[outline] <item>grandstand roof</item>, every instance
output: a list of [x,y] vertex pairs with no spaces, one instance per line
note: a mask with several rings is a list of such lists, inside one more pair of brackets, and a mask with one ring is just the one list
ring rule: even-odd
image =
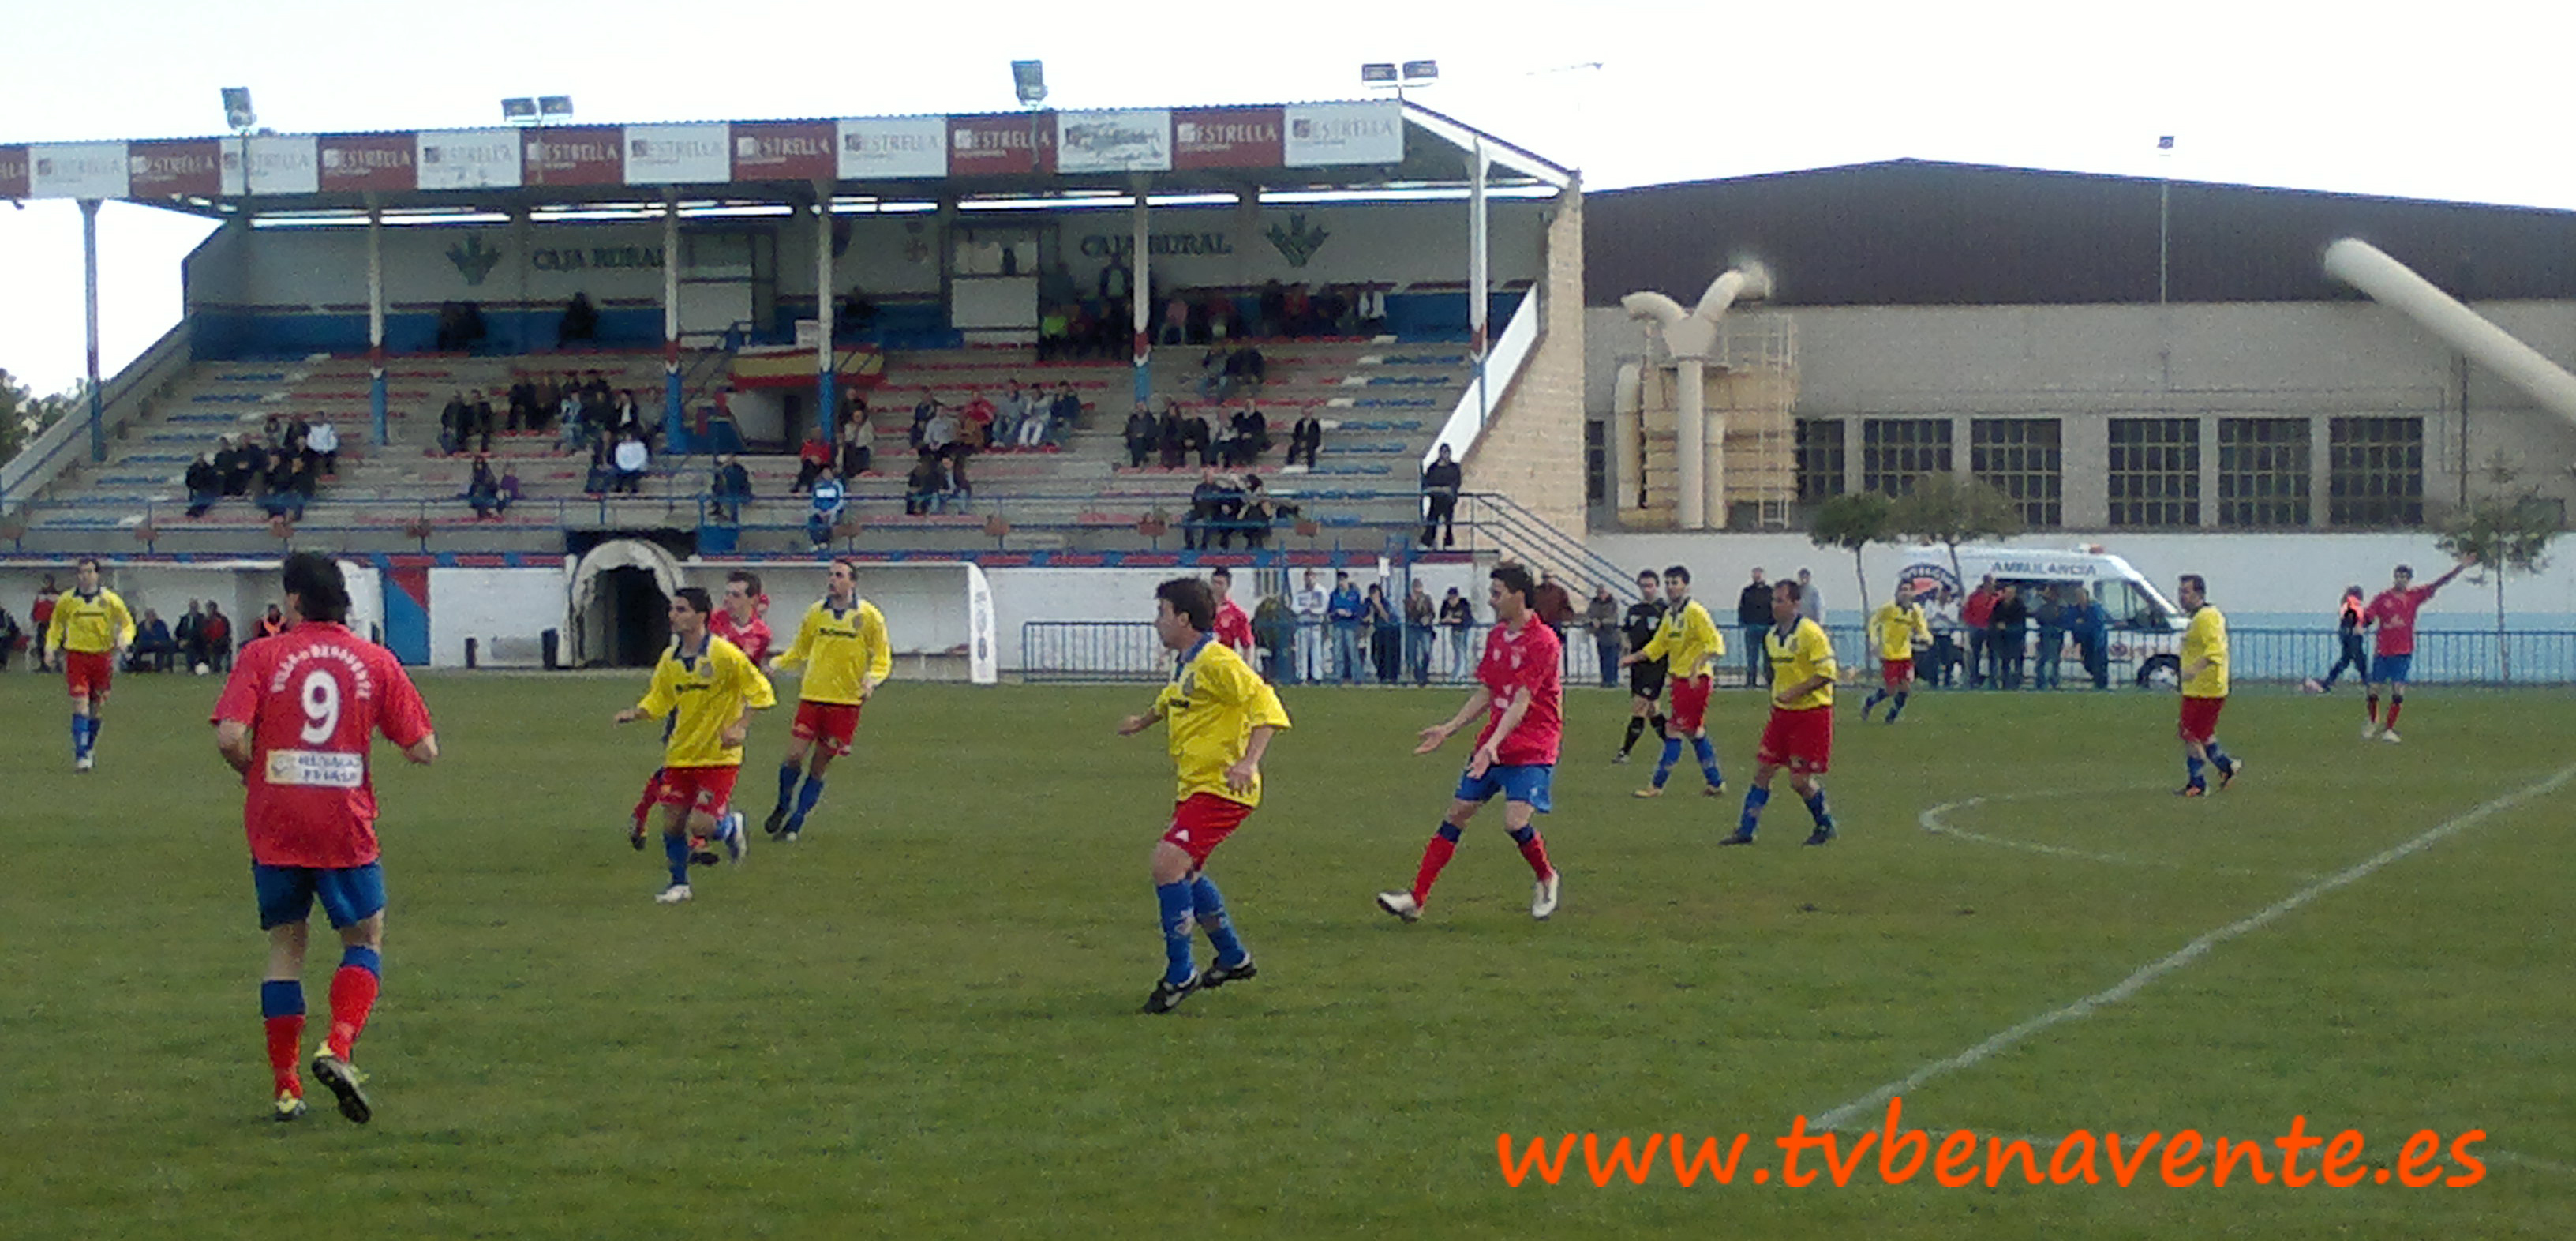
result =
[[[1586,196],[1586,301],[1611,306],[1627,292],[1655,289],[1689,301],[1720,271],[1749,257],[1769,264],[1782,305],[2141,304],[2157,301],[2161,180],[1907,160],[1590,193]],[[2185,302],[2340,300],[2359,296],[2323,274],[2322,247],[2344,235],[2369,241],[2460,296],[2479,299],[2576,299],[2576,212],[2177,181],[2170,183],[2169,298]]]
[[393,212],[474,211],[660,201],[669,193],[692,201],[809,202],[820,185],[834,195],[914,201],[950,195],[1005,198],[1130,193],[1141,175],[1156,194],[1274,190],[1359,191],[1457,187],[1467,183],[1468,151],[1480,145],[1493,162],[1489,186],[1567,186],[1573,174],[1512,144],[1411,102],[1379,99],[1268,105],[606,125],[219,137],[0,145],[0,198],[120,199],[213,217],[355,211],[374,205]]

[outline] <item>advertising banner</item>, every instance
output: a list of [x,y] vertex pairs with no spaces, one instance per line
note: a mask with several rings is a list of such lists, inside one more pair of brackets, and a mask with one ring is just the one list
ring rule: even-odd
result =
[[528,186],[613,186],[625,183],[624,132],[615,126],[569,126],[565,127],[535,127],[523,131],[522,176]]
[[1181,170],[1223,168],[1275,168],[1283,165],[1284,108],[1273,106],[1179,110],[1171,113],[1174,135],[1171,166]]
[[413,133],[325,134],[318,139],[319,188],[326,192],[408,191],[417,188],[416,169],[421,136]]
[[1284,109],[1286,126],[1283,145],[1283,164],[1290,167],[1400,163],[1404,157],[1403,124],[1400,105],[1393,101],[1289,105]]
[[418,185],[423,190],[454,189],[515,188],[521,185],[522,132],[514,128],[423,132],[418,137]]
[[1053,171],[1055,122],[1051,113],[1034,112],[1016,114],[948,117],[948,172],[950,176],[1020,175]]
[[727,124],[707,123],[627,126],[624,131],[626,184],[634,185],[719,184],[728,180],[732,173]]
[[[189,196],[213,197],[221,193],[220,152],[216,139],[192,139],[132,143],[129,148],[129,195],[138,199]],[[5,183],[5,174],[0,174],[0,183]]]
[[832,121],[740,122],[731,126],[732,163],[731,174],[735,181],[798,181],[831,180],[837,178],[837,126]]
[[309,194],[318,191],[318,143],[312,134],[218,139],[221,152],[223,191],[227,196]]
[[33,144],[29,146],[29,196],[36,198],[108,199],[125,197],[129,193],[128,150],[124,142]]
[[1057,171],[1067,173],[1091,173],[1141,171],[1169,171],[1172,167],[1172,116],[1167,110],[1133,109],[1129,110],[1069,111],[1057,112]]
[[837,121],[837,176],[846,180],[881,178],[941,178],[948,172],[948,118],[943,116],[849,119]]

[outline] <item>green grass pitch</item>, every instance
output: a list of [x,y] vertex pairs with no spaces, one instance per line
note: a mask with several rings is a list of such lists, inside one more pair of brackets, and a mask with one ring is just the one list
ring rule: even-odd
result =
[[[1861,726],[1845,705],[1830,785],[1843,839],[1805,850],[1806,814],[1783,790],[1754,849],[1716,849],[1740,799],[1703,799],[1687,759],[1663,801],[1632,801],[1652,759],[1611,767],[1625,697],[1576,688],[1547,836],[1566,883],[1554,921],[1528,918],[1529,874],[1490,813],[1473,827],[1420,925],[1381,915],[1371,893],[1407,882],[1467,749],[1411,758],[1412,734],[1455,708],[1455,692],[1287,690],[1297,727],[1272,748],[1267,802],[1212,866],[1262,974],[1153,1019],[1135,1012],[1161,966],[1146,860],[1171,795],[1161,738],[1112,735],[1150,688],[889,686],[804,840],[701,877],[693,905],[659,908],[660,857],[628,850],[622,820],[655,754],[651,729],[608,725],[643,677],[426,676],[447,756],[425,771],[378,750],[391,907],[383,998],[361,1047],[378,1119],[269,1123],[256,989],[261,959],[234,782],[204,727],[214,679],[121,677],[93,775],[72,774],[58,680],[0,677],[0,776],[11,826],[0,935],[0,1236],[1029,1237],[1196,1236],[2563,1237],[2576,1195],[2576,919],[2576,784],[2528,796],[2186,960],[2119,1001],[2051,1026],[1907,1092],[1906,1124],[2012,1135],[2193,1130],[2240,1139],[2361,1130],[2376,1168],[2415,1130],[2485,1130],[2483,1181],[2451,1187],[2113,1184],[1881,1184],[1876,1150],[1848,1186],[1617,1180],[1596,1188],[1578,1148],[1559,1183],[1505,1183],[1496,1136],[1753,1136],[1747,1167],[1779,1166],[1772,1136],[2119,982],[2210,933],[2576,762],[2576,705],[2560,693],[2417,692],[2402,747],[2361,743],[2354,698],[2241,694],[2220,731],[2250,772],[2223,796],[2182,802],[2170,697],[1920,694],[1900,727]],[[1712,729],[1735,788],[1749,775],[1760,702],[1722,693]],[[762,817],[788,722],[783,708],[758,724],[739,804]],[[306,985],[319,1013],[333,956],[319,934]]]

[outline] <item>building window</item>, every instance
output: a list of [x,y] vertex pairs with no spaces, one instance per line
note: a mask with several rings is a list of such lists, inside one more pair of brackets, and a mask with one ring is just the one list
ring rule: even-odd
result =
[[1606,440],[1608,425],[1601,421],[1587,421],[1585,425],[1585,470],[1587,505],[1596,506],[1603,504],[1607,493],[1607,463]]
[[2302,418],[2221,418],[2218,428],[2218,521],[2221,526],[2243,528],[2298,528],[2310,524],[2311,457],[2309,420]]
[[1972,421],[1971,470],[1976,478],[1995,487],[2014,501],[2025,524],[2038,529],[2062,526],[2062,458],[2059,420],[2051,418],[2022,419],[1980,418]]
[[1799,503],[1814,504],[1843,493],[1846,489],[1844,425],[1840,419],[1799,419],[1796,424],[1796,465]]
[[2423,519],[2423,419],[2398,417],[2339,417],[2331,420],[2329,467],[2329,522],[2336,526],[2419,526]]
[[2161,527],[2196,526],[2200,518],[2200,465],[2199,424],[2196,418],[2113,418],[2109,422],[2108,524],[2113,527]]
[[1862,489],[1895,497],[1909,493],[1915,480],[1928,473],[1946,473],[1954,470],[1952,424],[1948,419],[1921,418],[1917,419],[1864,419],[1863,436]]

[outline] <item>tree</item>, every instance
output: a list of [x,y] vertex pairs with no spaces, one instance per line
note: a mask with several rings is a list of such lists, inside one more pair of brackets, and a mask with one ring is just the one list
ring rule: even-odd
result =
[[1826,500],[1816,513],[1810,537],[1815,546],[1847,549],[1853,554],[1863,614],[1870,612],[1863,553],[1868,544],[1887,540],[1895,533],[1893,521],[1895,502],[1876,491],[1839,494]]
[[1992,485],[1964,474],[1934,473],[1916,478],[1909,492],[1893,504],[1890,519],[1894,534],[1940,543],[1947,549],[1954,575],[1965,581],[1957,554],[1960,544],[2009,537],[2020,533],[2024,524],[2017,504]]
[[[2530,490],[2479,499],[2442,522],[2437,544],[2443,551],[2474,567],[2479,574],[2492,578],[2495,590],[2499,666],[2502,679],[2509,682],[2512,676],[2506,627],[2505,580],[2509,573],[2536,573],[2547,566],[2547,546],[2561,531],[2562,522],[2557,507]],[[2502,481],[2510,485],[2510,471]]]
[[12,459],[46,428],[59,420],[78,403],[82,395],[79,389],[39,398],[4,369],[0,369],[0,463]]

